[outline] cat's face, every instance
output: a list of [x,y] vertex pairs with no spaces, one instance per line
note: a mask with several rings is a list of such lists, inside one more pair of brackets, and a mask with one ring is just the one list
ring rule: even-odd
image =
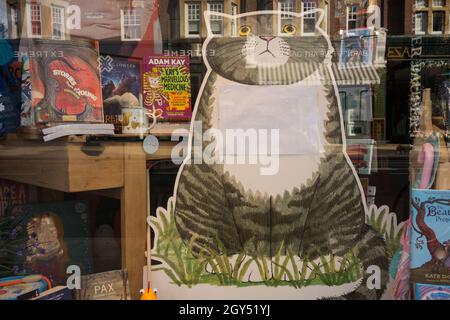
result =
[[[315,10],[300,14],[276,11],[260,11],[233,16],[206,11],[205,16],[209,36],[206,42],[205,59],[214,72],[230,80],[244,84],[259,85],[279,85],[299,82],[310,75],[321,66],[331,51],[331,47],[325,33],[319,27],[324,10]],[[217,19],[222,19],[223,27],[223,34],[214,34],[212,31]],[[304,18],[309,14],[312,19]]]

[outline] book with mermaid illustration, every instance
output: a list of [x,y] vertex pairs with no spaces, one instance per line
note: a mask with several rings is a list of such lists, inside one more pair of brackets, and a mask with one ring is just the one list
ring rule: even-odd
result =
[[43,123],[88,122],[96,123],[103,122],[103,105],[99,66],[98,42],[81,40],[63,41],[58,41],[35,39],[29,39],[28,47],[23,54],[22,59],[24,66],[24,75],[22,79],[22,89],[24,94],[22,104],[22,126],[32,126]]
[[411,202],[412,203],[411,216],[413,228],[411,236],[411,277],[413,282],[418,283],[446,285],[450,285],[450,190],[436,190],[412,189]]

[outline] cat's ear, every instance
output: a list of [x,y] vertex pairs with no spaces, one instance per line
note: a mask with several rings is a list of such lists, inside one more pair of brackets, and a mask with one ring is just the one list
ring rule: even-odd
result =
[[222,21],[222,34],[224,31],[225,21],[230,20],[236,19],[236,16],[235,16],[228,14],[211,11],[208,10],[204,12],[204,18],[206,25],[208,37],[219,37],[223,35],[221,34],[214,34],[212,28],[212,21],[216,21],[219,19],[223,20]]

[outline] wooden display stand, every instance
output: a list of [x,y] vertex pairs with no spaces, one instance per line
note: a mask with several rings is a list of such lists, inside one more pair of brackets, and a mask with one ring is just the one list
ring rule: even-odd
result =
[[[147,185],[147,175],[146,162],[153,160],[170,159],[172,148],[176,142],[165,141],[160,143],[160,148],[156,154],[148,155],[144,152],[142,141],[137,138],[125,137],[115,136],[113,141],[89,142],[88,138],[83,136],[70,137],[47,143],[40,141],[25,140],[15,135],[9,135],[5,140],[0,142],[0,177],[6,179],[49,189],[68,193],[77,192],[92,192],[109,197],[121,200],[122,260],[122,267],[128,270],[131,295],[132,299],[138,299],[143,277],[143,267],[145,263],[147,214],[148,214],[149,189]],[[152,133],[157,136],[170,136],[170,131]]]

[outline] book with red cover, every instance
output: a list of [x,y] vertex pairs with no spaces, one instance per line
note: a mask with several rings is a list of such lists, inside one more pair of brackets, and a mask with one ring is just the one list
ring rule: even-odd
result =
[[31,95],[31,107],[34,118],[33,124],[59,122],[90,122],[94,123],[103,122],[103,106],[99,64],[98,42],[85,40],[59,41],[35,39],[29,41],[28,53],[29,65],[29,79],[28,83]]

